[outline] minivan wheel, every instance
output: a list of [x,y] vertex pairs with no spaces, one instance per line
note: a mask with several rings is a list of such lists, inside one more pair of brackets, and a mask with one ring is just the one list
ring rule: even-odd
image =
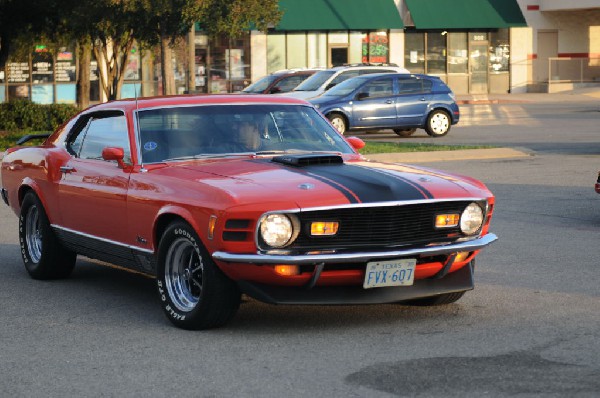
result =
[[416,132],[417,129],[415,128],[411,128],[409,129],[395,129],[393,130],[398,136],[403,137],[409,137]]
[[336,113],[332,113],[327,116],[331,123],[341,134],[345,133],[347,129],[347,125],[345,119],[342,115]]
[[444,136],[450,131],[451,121],[448,113],[442,110],[435,110],[427,117],[427,122],[425,128],[427,134],[433,137],[440,137]]

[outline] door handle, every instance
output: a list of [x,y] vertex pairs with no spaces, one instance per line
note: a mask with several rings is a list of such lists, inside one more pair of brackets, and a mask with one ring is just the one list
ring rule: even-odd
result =
[[423,97],[419,100],[422,101],[426,101],[425,97]]
[[70,166],[61,166],[59,171],[66,174],[67,173],[74,172],[75,170],[75,168]]
[[385,103],[387,104],[391,104],[394,102],[391,100],[386,100]]

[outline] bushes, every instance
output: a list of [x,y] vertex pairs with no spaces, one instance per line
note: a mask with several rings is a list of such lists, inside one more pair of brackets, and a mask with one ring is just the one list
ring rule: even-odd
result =
[[9,131],[13,132],[24,131],[53,131],[60,125],[76,114],[78,110],[75,106],[62,104],[52,104],[46,105],[36,104],[28,100],[15,100],[5,103],[0,103],[0,131]]

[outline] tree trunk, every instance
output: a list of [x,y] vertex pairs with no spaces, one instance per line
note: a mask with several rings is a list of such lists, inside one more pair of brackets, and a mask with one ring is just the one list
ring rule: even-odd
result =
[[196,72],[195,74],[196,67],[195,62],[195,24],[192,24],[191,28],[188,35],[188,56],[189,54],[188,67],[189,70],[188,75],[188,93],[195,93],[196,86],[195,81]]
[[76,99],[79,109],[84,109],[88,107],[90,98],[90,80],[91,48],[91,43],[89,39],[85,39],[78,43],[77,50],[77,72]]
[[161,35],[161,64],[162,82],[163,88],[162,95],[172,95],[176,94],[174,73],[173,69],[172,58],[172,50],[170,40],[169,38],[162,34]]

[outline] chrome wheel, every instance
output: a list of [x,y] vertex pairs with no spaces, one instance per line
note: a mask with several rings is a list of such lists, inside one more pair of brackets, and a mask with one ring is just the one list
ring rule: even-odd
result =
[[450,121],[449,117],[445,112],[441,111],[436,111],[428,118],[427,129],[427,133],[431,136],[437,137],[446,135],[450,128]]
[[39,263],[42,256],[42,242],[41,221],[39,212],[37,206],[34,205],[29,207],[26,214],[25,229],[25,237],[27,244],[28,253],[31,259],[35,263]]
[[203,261],[192,242],[186,238],[181,237],[173,241],[167,252],[165,262],[165,281],[169,296],[179,311],[188,312],[194,309],[199,302],[203,287]]
[[344,134],[346,130],[346,124],[342,116],[336,115],[331,115],[330,118],[331,124],[342,134]]

